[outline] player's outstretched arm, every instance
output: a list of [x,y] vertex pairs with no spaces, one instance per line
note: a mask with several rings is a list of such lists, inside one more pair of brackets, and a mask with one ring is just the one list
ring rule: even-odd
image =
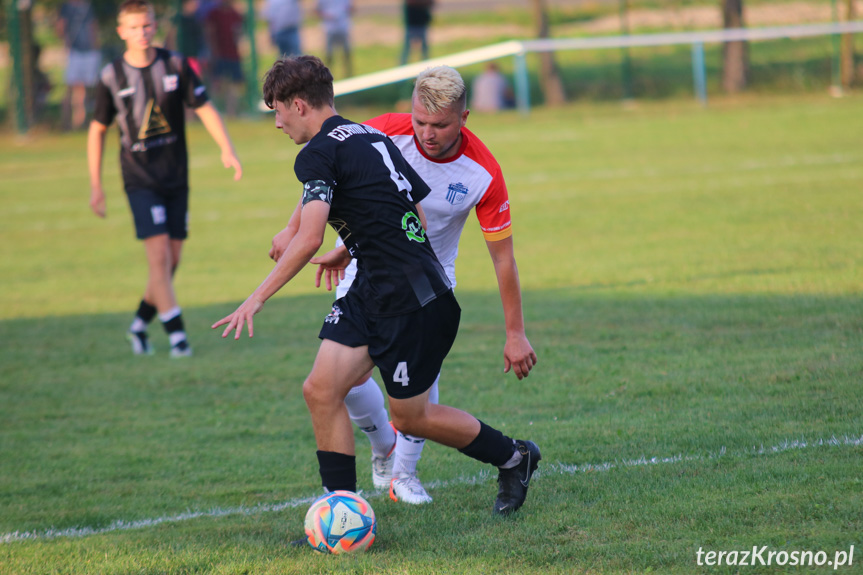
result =
[[88,132],[87,148],[88,168],[91,189],[89,205],[94,214],[102,218],[106,218],[106,201],[101,179],[102,165],[105,137],[108,127],[93,119],[90,124]]
[[250,338],[254,336],[253,318],[262,308],[266,301],[293,278],[308,263],[323,243],[324,233],[329,212],[329,204],[321,201],[312,201],[303,207],[299,230],[285,253],[278,260],[274,268],[267,277],[249,297],[231,314],[211,325],[213,329],[226,325],[221,337],[225,338],[234,330],[234,340],[240,339],[244,326],[247,330]]
[[514,257],[513,240],[511,236],[498,241],[486,241],[496,274],[503,307],[506,331],[506,341],[504,349],[504,374],[512,370],[519,380],[526,377],[537,362],[537,356],[526,336],[523,316],[521,294],[517,265]]
[[221,160],[225,168],[234,168],[234,180],[237,181],[241,179],[242,175],[242,167],[223,121],[215,107],[209,101],[203,105],[195,109],[197,115],[208,132],[219,147],[221,151]]

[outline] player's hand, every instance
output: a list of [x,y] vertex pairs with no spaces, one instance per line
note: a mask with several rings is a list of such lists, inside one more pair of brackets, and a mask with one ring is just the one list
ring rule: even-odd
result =
[[537,356],[526,337],[523,334],[518,336],[508,337],[504,349],[504,374],[512,370],[519,380],[528,376],[530,371],[537,364]]
[[325,283],[325,287],[327,291],[332,291],[334,287],[338,287],[345,276],[345,269],[336,269],[328,268],[323,265],[319,265],[316,274],[315,287],[321,287],[321,279],[323,276]]
[[285,228],[274,236],[272,242],[272,246],[269,252],[269,257],[277,262],[287,248],[294,235],[295,235],[293,230],[289,230],[289,228]]
[[95,188],[91,191],[91,195],[89,203],[91,211],[97,216],[101,218],[106,218],[106,200],[104,192],[101,188]]
[[320,288],[322,275],[325,280],[325,286],[328,291],[332,291],[334,286],[338,286],[340,282],[345,276],[345,269],[350,263],[352,259],[346,247],[343,245],[334,249],[319,257],[311,258],[310,263],[319,265],[316,275],[316,279],[315,286]]
[[210,328],[215,329],[223,325],[228,324],[222,334],[223,339],[228,337],[229,333],[235,330],[235,341],[240,338],[244,326],[247,326],[248,335],[250,338],[254,336],[253,318],[262,308],[264,303],[251,296],[238,307],[236,311],[213,324]]
[[225,168],[233,168],[235,172],[234,177],[234,181],[239,181],[242,176],[242,167],[240,162],[233,150],[223,150],[221,154],[221,160]]

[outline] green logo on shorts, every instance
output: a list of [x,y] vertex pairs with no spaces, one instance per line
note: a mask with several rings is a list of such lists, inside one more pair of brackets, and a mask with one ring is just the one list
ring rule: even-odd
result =
[[405,231],[408,239],[416,242],[423,243],[426,241],[425,232],[417,215],[413,212],[408,212],[403,216],[402,227]]

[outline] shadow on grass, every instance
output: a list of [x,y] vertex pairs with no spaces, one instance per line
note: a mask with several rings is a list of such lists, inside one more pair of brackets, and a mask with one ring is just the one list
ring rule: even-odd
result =
[[[0,508],[8,518],[8,529],[108,524],[119,517],[151,517],[180,510],[282,501],[294,494],[314,494],[318,484],[313,435],[300,388],[318,348],[317,332],[329,308],[326,297],[308,296],[272,300],[257,318],[254,340],[224,341],[208,325],[234,309],[235,304],[186,309],[185,317],[196,356],[181,360],[168,359],[165,335],[152,333],[158,352],[154,357],[132,357],[122,337],[131,315],[117,314],[0,321],[2,380],[0,384],[0,455],[5,467],[0,483]],[[863,419],[859,382],[863,376],[863,301],[856,297],[798,296],[754,296],[661,297],[563,290],[524,294],[528,333],[540,362],[526,381],[503,373],[503,320],[497,293],[459,293],[464,312],[460,335],[443,368],[441,402],[464,408],[513,437],[528,436],[543,446],[544,460],[570,465],[639,457],[714,452],[726,446],[741,448],[790,438],[862,433]],[[454,451],[435,447],[422,461],[428,477],[446,480],[477,473],[477,466]],[[367,443],[358,442],[358,460],[368,458]]]

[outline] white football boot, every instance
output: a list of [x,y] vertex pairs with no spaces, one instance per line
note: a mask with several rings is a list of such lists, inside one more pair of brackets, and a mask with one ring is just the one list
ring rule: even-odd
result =
[[398,502],[402,502],[414,505],[419,505],[433,502],[432,497],[428,494],[416,474],[409,475],[405,474],[393,478],[390,487],[389,495],[392,500]]
[[386,456],[378,456],[372,453],[372,474],[373,484],[376,489],[387,489],[390,485],[393,475],[393,468],[395,460],[395,443],[393,447]]

